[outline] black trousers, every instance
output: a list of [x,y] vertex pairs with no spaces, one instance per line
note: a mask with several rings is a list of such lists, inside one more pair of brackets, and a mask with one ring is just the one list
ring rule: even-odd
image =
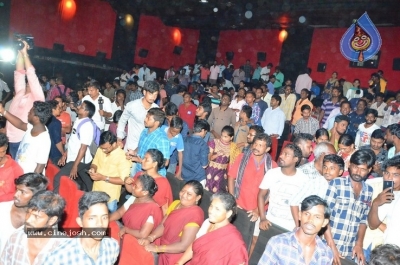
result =
[[[78,176],[74,181],[78,184],[79,189],[85,191],[92,191],[93,184],[93,180],[90,177],[86,172],[90,167],[90,162],[89,164],[79,163],[77,172]],[[59,193],[60,184],[61,176],[69,176],[74,163],[73,161],[68,163],[63,167],[61,168],[59,173],[55,176],[53,185],[54,187],[54,192]]]

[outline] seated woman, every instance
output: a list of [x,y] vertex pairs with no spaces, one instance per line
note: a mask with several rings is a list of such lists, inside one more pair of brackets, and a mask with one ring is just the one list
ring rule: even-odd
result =
[[[167,265],[174,264],[178,261],[189,246],[195,239],[197,233],[204,220],[204,212],[198,205],[203,193],[203,186],[197,180],[192,180],[187,182],[180,192],[179,196],[180,200],[175,201],[171,204],[163,221],[147,238],[139,240],[139,244],[143,245],[147,251],[159,253],[158,260],[159,260],[158,265]],[[160,237],[160,244],[150,244],[153,242]]]
[[[158,190],[153,199],[161,206],[164,214],[164,216],[169,206],[173,200],[172,191],[168,180],[164,177],[158,174],[158,170],[164,166],[165,161],[163,155],[159,150],[155,149],[149,149],[144,156],[141,163],[143,171],[137,173],[133,178],[129,177],[125,178],[125,187],[128,193],[132,193],[133,186],[132,185],[134,179],[143,174],[146,174],[152,177],[155,181],[158,187]],[[130,197],[125,204],[128,205],[134,201],[135,197]]]
[[[313,149],[313,151],[316,146],[316,145],[322,142],[329,142],[329,133],[325,128],[321,128],[317,130],[315,134],[313,145],[312,144]],[[315,158],[314,153],[312,153],[309,158],[308,161],[310,162],[314,161]]]
[[205,220],[196,236],[196,240],[189,247],[184,254],[175,265],[182,265],[191,259],[191,260],[188,264],[199,265],[204,264],[233,265],[248,264],[248,255],[245,244],[240,233],[235,226],[230,223],[230,221],[236,212],[236,200],[231,194],[224,192],[219,192],[211,196],[211,203],[208,211],[209,215],[209,219]]
[[353,137],[351,135],[347,134],[344,134],[340,136],[338,143],[339,150],[337,154],[338,155],[344,160],[345,164],[344,171],[348,171],[348,168],[350,164],[350,160],[351,156],[356,150],[354,143],[355,141]]
[[157,192],[158,187],[154,179],[146,174],[144,174],[134,179],[132,193],[135,201],[127,207],[125,205],[121,207],[115,212],[110,215],[110,220],[116,220],[122,217],[123,226],[118,233],[122,240],[121,247],[121,251],[119,263],[120,265],[127,264],[154,264],[154,258],[145,251],[143,247],[138,244],[138,239],[148,237],[151,232],[160,224],[163,218],[163,214],[161,208],[153,199],[154,194]]

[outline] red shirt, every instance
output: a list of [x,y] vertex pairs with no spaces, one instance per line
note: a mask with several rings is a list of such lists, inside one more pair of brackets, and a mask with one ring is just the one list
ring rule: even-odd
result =
[[[72,122],[71,123],[71,118],[69,113],[65,111],[63,111],[60,115],[59,117],[56,117],[61,123],[63,129],[69,126],[71,126]],[[64,134],[62,134],[62,143],[65,144],[66,144],[66,135]]]
[[[265,165],[264,163],[260,165],[257,171],[256,161],[254,159],[254,155],[252,154],[246,167],[244,175],[240,189],[240,194],[237,200],[237,205],[246,211],[253,210],[257,208],[257,197],[259,189],[259,186],[265,174],[264,169]],[[243,158],[243,153],[237,157],[235,161],[232,165],[229,170],[228,177],[236,179],[240,164]],[[274,161],[272,161],[272,168],[276,168],[278,164]]]
[[180,117],[187,123],[190,130],[192,130],[194,126],[194,123],[196,111],[196,106],[193,104],[191,102],[189,106],[186,106],[184,103],[180,105],[178,111],[179,117]]

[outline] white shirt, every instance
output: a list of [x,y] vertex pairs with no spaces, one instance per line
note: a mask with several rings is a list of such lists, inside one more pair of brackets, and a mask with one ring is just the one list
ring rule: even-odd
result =
[[94,104],[96,109],[95,113],[92,118],[92,119],[96,124],[99,128],[100,130],[104,130],[105,124],[105,118],[101,116],[100,115],[99,111],[100,109],[98,101],[101,96],[104,102],[103,105],[103,110],[106,112],[112,113],[111,102],[108,98],[99,93],[99,95],[94,101],[90,96],[90,95],[85,96],[82,100],[82,102],[86,100],[89,101]]
[[[125,130],[126,124],[128,123],[128,133],[124,150],[130,149],[134,150],[137,148],[141,132],[145,129],[144,120],[147,114],[148,110],[144,106],[142,102],[143,98],[141,98],[130,102],[126,105],[122,115],[119,121],[117,131],[117,138],[124,139],[126,135]],[[157,104],[153,103],[150,108],[154,108],[159,106]]]
[[234,87],[231,81],[227,80],[225,80],[225,85],[224,83],[223,87],[230,88],[232,87],[233,89]]
[[269,79],[270,69],[266,66],[264,67],[263,67],[260,73],[261,77],[261,79],[265,80],[263,81],[268,81]]
[[312,81],[311,77],[307,74],[306,73],[298,76],[296,82],[295,86],[295,90],[297,94],[300,94],[302,89],[306,88],[307,89],[310,91],[312,85]]
[[270,106],[270,102],[272,97],[272,94],[268,93],[261,99],[264,100],[268,105],[269,106]]
[[400,191],[394,191],[395,199],[390,203],[383,204],[382,206],[379,206],[378,211],[379,220],[384,221],[386,218],[386,225],[387,227],[384,233],[384,244],[392,244],[400,246],[400,239],[398,225],[400,222]]
[[[245,100],[243,99],[239,101],[236,100],[238,99],[234,99],[231,101],[231,105],[230,103],[229,108],[234,109],[236,109],[241,110],[244,104],[246,104]],[[235,112],[236,116],[236,121],[240,120],[239,119],[239,115],[240,111],[239,112]]]
[[146,82],[150,74],[150,72],[149,67],[148,69],[147,66],[145,70],[142,66],[139,70],[138,75],[139,81],[145,81],[146,79]]
[[30,134],[33,127],[29,122],[27,125],[27,129],[23,137],[18,149],[16,156],[16,161],[21,167],[25,173],[30,173],[34,171],[38,164],[47,164],[49,156],[51,145],[51,140],[46,126],[46,131],[45,131],[34,137]]
[[363,123],[359,125],[355,140],[355,146],[357,149],[365,145],[369,145],[370,143],[372,133],[377,129],[380,129],[380,127],[375,124],[368,128],[365,128],[365,123]]
[[[379,107],[377,106],[377,102],[376,102],[371,105],[371,109],[374,109],[378,111],[378,116],[384,116],[385,113],[384,108],[388,105],[384,102],[383,101]],[[383,118],[377,118],[376,123],[376,125],[381,126],[383,122]]]
[[16,228],[12,225],[10,212],[14,203],[14,201],[8,201],[6,202],[1,202],[0,205],[0,212],[2,216],[0,220],[0,252],[1,254],[3,250],[6,243],[9,238],[18,228]]
[[226,66],[224,65],[219,65],[220,70],[219,73],[219,78],[223,77],[222,76],[222,72],[226,69]]
[[286,118],[284,112],[278,107],[274,109],[273,110],[271,106],[265,110],[265,111],[261,119],[261,124],[264,129],[265,133],[269,135],[275,134],[279,135],[278,139],[282,135]]
[[[127,82],[130,78],[130,75],[127,73],[123,74],[121,74],[120,79],[120,85],[121,87],[125,87],[125,86]],[[122,80],[124,79],[125,81]]]
[[259,187],[260,189],[269,190],[269,206],[266,218],[274,224],[278,225],[287,230],[292,231],[295,227],[295,223],[292,216],[290,208],[290,202],[293,196],[300,192],[307,183],[308,179],[299,169],[294,176],[287,176],[283,174],[280,167],[278,168],[270,169],[265,175]]
[[335,107],[330,113],[330,114],[326,120],[323,126],[323,128],[327,129],[328,130],[332,129],[334,124],[334,119],[335,121],[336,116],[341,115],[340,108],[341,107]]
[[215,65],[214,67],[214,65],[210,67],[210,79],[217,79],[220,72],[220,70],[219,66]]
[[80,127],[79,132],[80,136],[78,139],[77,130],[78,126],[85,118],[81,119],[77,118],[76,122],[74,124],[71,135],[68,142],[67,151],[67,158],[66,163],[71,162],[76,160],[78,154],[82,144],[89,146],[86,151],[85,157],[80,162],[87,164],[91,162],[93,158],[90,152],[89,147],[94,139],[94,135],[93,126],[91,122],[86,122]]
[[157,76],[156,77],[156,72],[152,72],[154,73],[150,73],[148,76],[148,78],[146,78],[146,81],[152,81],[156,80]]

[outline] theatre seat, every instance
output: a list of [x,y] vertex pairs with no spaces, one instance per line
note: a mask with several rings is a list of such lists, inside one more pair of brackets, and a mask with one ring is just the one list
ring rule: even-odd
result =
[[211,201],[210,202],[212,194],[212,193],[206,190],[203,190],[203,195],[201,199],[200,205],[199,205],[202,209],[204,213],[204,219],[207,219],[208,217],[208,209],[210,205]]
[[49,160],[47,164],[45,172],[45,176],[47,177],[49,182],[48,185],[47,189],[52,191],[54,188],[53,186],[54,178],[58,173],[60,169]]
[[271,149],[270,153],[272,160],[276,161],[277,157],[275,156],[277,156],[278,148],[278,141],[277,137],[271,137]]
[[273,230],[276,228],[272,225],[269,229],[270,230],[263,231],[265,230],[260,230],[260,233],[257,240],[255,247],[251,256],[249,262],[250,265],[257,265],[263,253],[270,238],[274,235],[279,234],[279,232]]
[[166,176],[168,180],[171,187],[173,198],[173,200],[179,200],[179,193],[180,191],[183,187],[185,182],[176,178],[174,174],[168,172]]
[[241,234],[246,245],[247,251],[249,252],[252,241],[255,226],[255,222],[251,222],[249,217],[245,210],[239,208],[235,217],[232,222],[233,225],[238,229]]
[[78,205],[79,199],[83,196],[84,192],[79,190],[75,182],[66,176],[62,176],[60,180],[60,185],[59,194],[64,198],[66,202],[66,206],[64,212],[63,219],[60,224],[60,228],[64,231],[69,235],[73,237],[75,232],[80,230],[80,228],[76,221],[76,219],[79,215]]

